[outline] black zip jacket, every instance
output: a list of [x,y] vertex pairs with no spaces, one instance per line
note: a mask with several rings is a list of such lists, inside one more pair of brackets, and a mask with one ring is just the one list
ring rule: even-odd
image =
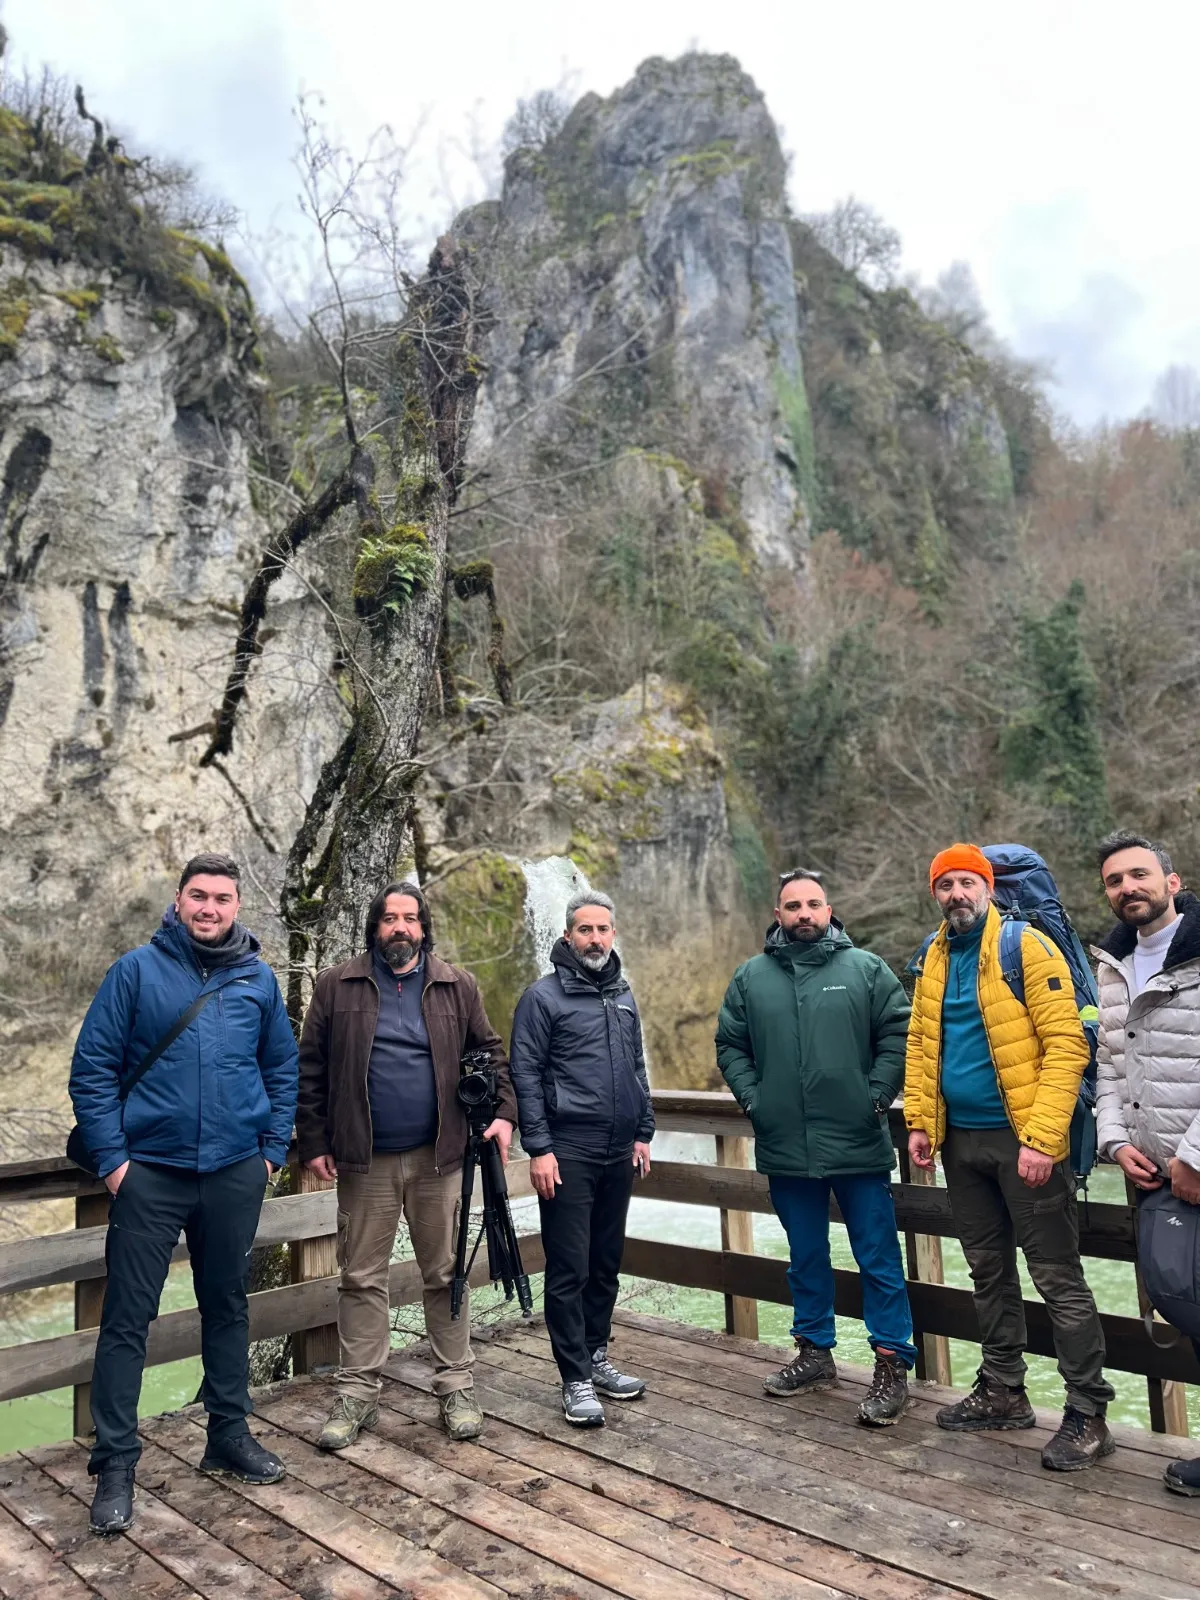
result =
[[638,1011],[615,951],[601,974],[594,976],[579,968],[566,941],[560,940],[552,953],[555,970],[528,987],[518,1004],[513,1021],[510,1067],[517,1098],[522,1147],[530,1157],[552,1153],[560,1157],[605,1161],[630,1157],[634,1141],[649,1142],[654,1126]]

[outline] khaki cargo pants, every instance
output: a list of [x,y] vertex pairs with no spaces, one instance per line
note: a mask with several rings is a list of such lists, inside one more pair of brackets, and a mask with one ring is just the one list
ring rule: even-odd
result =
[[373,1403],[377,1398],[390,1348],[388,1279],[391,1256],[401,1215],[408,1224],[416,1261],[422,1277],[425,1326],[434,1361],[433,1391],[440,1396],[473,1386],[468,1289],[457,1321],[451,1321],[450,1302],[457,1228],[461,1202],[461,1172],[437,1173],[432,1144],[402,1152],[374,1152],[368,1173],[339,1173],[337,1188],[338,1208],[337,1258],[340,1271],[338,1318],[340,1357],[339,1394]]

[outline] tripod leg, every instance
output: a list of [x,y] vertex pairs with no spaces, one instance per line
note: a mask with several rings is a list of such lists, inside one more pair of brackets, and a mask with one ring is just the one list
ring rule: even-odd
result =
[[482,1154],[482,1170],[485,1201],[485,1221],[488,1230],[489,1258],[492,1264],[493,1281],[503,1281],[507,1300],[511,1300],[515,1286],[520,1307],[525,1317],[532,1313],[532,1299],[527,1276],[523,1270],[517,1236],[511,1213],[505,1176],[498,1149],[490,1143]]
[[469,1142],[464,1158],[462,1177],[460,1214],[455,1256],[455,1269],[451,1287],[451,1318],[456,1321],[460,1315],[467,1279],[467,1252],[469,1237],[471,1203],[477,1154],[474,1139]]

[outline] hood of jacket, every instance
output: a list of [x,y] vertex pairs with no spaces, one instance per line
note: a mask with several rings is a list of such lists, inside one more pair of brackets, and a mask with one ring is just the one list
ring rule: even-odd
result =
[[225,940],[210,947],[193,939],[178,917],[175,907],[172,903],[164,911],[160,926],[152,936],[151,943],[188,967],[208,973],[257,960],[261,952],[261,942],[246,926],[235,920]]
[[[1162,970],[1166,972],[1190,960],[1200,958],[1200,899],[1189,891],[1182,891],[1174,897],[1180,919],[1166,956]],[[1126,960],[1136,948],[1138,929],[1119,920],[1105,940],[1096,947],[1097,953],[1101,952],[1119,962]]]
[[839,949],[855,948],[841,921],[833,917],[824,935],[816,941],[792,941],[787,938],[778,922],[774,922],[767,931],[764,944],[764,954],[773,957],[786,965],[793,965],[827,961]]

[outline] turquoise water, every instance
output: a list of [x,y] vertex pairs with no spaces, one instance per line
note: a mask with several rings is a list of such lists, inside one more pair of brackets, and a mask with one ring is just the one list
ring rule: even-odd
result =
[[[71,1436],[71,1390],[65,1389],[0,1404],[0,1454]],[[719,1213],[705,1208],[634,1199],[628,1232],[642,1237],[719,1249]],[[724,1299],[718,1294],[626,1279],[621,1300],[626,1305],[714,1329],[724,1328]],[[148,1416],[192,1402],[200,1384],[199,1358],[147,1369],[139,1411]],[[1101,1310],[1136,1316],[1137,1300],[1132,1264],[1087,1259],[1086,1272]],[[0,1328],[0,1345],[69,1332],[72,1326],[72,1300],[67,1293],[17,1328]],[[1149,1424],[1145,1379],[1111,1371],[1118,1398],[1110,1411],[1115,1420],[1147,1428]],[[1036,1404],[1053,1408],[1062,1405],[1062,1386],[1052,1359],[1030,1356],[1029,1388]],[[667,1134],[654,1141],[659,1159],[713,1161],[712,1140]],[[838,1321],[838,1355],[846,1361],[869,1365],[872,1358],[861,1322],[841,1317]],[[790,1310],[784,1306],[759,1302],[760,1339],[790,1349]],[[788,1245],[775,1217],[760,1215],[754,1217],[756,1251],[786,1260]],[[173,1266],[163,1300],[163,1311],[185,1308],[195,1304],[186,1262]],[[950,1343],[954,1384],[968,1387],[979,1363],[979,1347],[954,1340]],[[1092,1200],[1124,1203],[1123,1179],[1115,1168],[1098,1169],[1089,1185]],[[483,1323],[516,1314],[497,1290],[473,1295],[473,1316]],[[967,1265],[955,1240],[943,1240],[945,1282],[969,1288]],[[397,1308],[394,1342],[401,1344],[421,1331],[420,1308]],[[844,1226],[831,1227],[831,1250],[835,1266],[854,1268]],[[528,1200],[513,1206],[519,1230],[536,1229],[536,1205]],[[1192,1436],[1200,1438],[1200,1388],[1187,1391]],[[1022,1276],[1026,1298],[1039,1298],[1023,1268]],[[541,1277],[534,1278],[535,1306],[540,1307]],[[402,1238],[396,1257],[410,1254]]]

